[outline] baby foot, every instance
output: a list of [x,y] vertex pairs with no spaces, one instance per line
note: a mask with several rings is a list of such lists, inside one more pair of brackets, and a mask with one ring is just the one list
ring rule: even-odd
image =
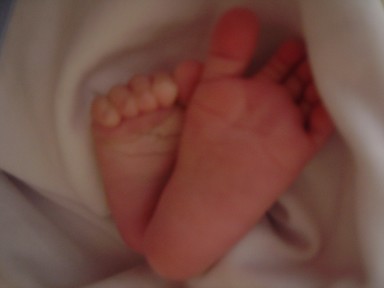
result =
[[227,13],[218,24],[212,38],[211,48],[203,73],[203,78],[191,99],[189,104],[174,173],[162,195],[145,237],[145,251],[150,262],[159,273],[169,278],[184,279],[202,272],[216,261],[249,231],[296,178],[305,165],[324,144],[332,131],[332,124],[318,98],[306,59],[303,44],[294,40],[283,45],[260,73],[247,78],[243,77],[256,45],[257,21],[253,13],[243,9],[234,9]]
[[119,85],[112,88],[107,95],[98,97],[94,100],[91,111],[93,124],[92,129],[96,156],[105,190],[109,203],[112,215],[124,239],[131,248],[141,251],[141,236],[161,190],[166,182],[173,164],[183,117],[183,109],[178,105],[179,89],[172,75],[164,73],[159,73],[152,76],[135,76],[125,85]]

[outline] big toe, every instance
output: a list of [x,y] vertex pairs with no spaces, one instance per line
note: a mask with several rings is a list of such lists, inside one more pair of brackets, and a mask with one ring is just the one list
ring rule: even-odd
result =
[[233,8],[223,15],[215,27],[213,32],[208,56],[203,74],[203,79],[209,79],[228,76],[241,76],[245,71],[254,54],[256,48],[259,29],[258,20],[255,14],[250,10],[243,8]]

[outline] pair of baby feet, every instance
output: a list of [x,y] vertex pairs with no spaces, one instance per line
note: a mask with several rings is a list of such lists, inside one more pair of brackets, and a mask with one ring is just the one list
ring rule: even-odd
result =
[[294,40],[284,43],[266,65],[257,73],[248,77],[244,76],[257,45],[258,23],[254,12],[240,8],[234,8],[223,15],[214,30],[208,55],[204,65],[194,61],[182,62],[173,73],[159,73],[148,76],[136,76],[125,85],[116,86],[106,95],[95,99],[92,109],[93,123],[92,128],[96,155],[112,215],[123,238],[130,247],[144,254],[157,272],[168,278],[184,279],[202,272],[216,261],[249,231],[296,178],[305,165],[324,144],[332,131],[332,124],[318,98],[302,43]]

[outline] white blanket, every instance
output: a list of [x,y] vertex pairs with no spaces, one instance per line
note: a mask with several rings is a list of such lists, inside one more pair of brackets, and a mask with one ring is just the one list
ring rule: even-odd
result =
[[[380,222],[384,217],[384,73],[384,10],[380,0],[251,0],[247,1],[191,0],[42,0],[38,1],[18,0],[16,4],[0,55],[0,168],[3,172],[0,177],[0,287],[81,287],[94,288],[145,287],[249,287],[255,288],[384,287],[384,227]],[[316,159],[310,163],[299,179],[249,235],[206,275],[182,284],[170,283],[153,275],[138,256],[126,249],[111,222],[96,170],[89,137],[89,104],[93,97],[108,90],[111,85],[124,81],[133,74],[171,66],[179,60],[189,57],[202,59],[211,26],[222,11],[234,4],[247,6],[255,10],[261,19],[262,29],[258,59],[265,59],[282,39],[290,35],[300,35],[306,40],[316,81],[324,101],[337,127],[337,133]]]

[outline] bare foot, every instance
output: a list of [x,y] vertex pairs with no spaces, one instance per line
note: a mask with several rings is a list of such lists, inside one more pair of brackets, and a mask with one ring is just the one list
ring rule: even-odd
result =
[[234,9],[227,13],[218,24],[212,39],[211,49],[205,66],[202,79],[190,101],[183,130],[175,171],[161,198],[145,236],[145,251],[150,262],[159,273],[169,278],[184,279],[202,272],[216,261],[249,231],[296,178],[306,164],[324,144],[332,131],[332,124],[318,98],[310,72],[302,43],[293,40],[284,44],[260,72],[248,78],[243,76],[256,45],[258,25],[254,13],[243,9]]
[[[199,64],[192,62],[184,62],[176,70],[175,75],[160,73],[149,76],[135,76],[127,84],[113,87],[107,95],[98,97],[93,101],[92,114],[93,123],[92,128],[95,150],[105,190],[113,217],[123,238],[130,247],[138,251],[142,250],[142,236],[148,221],[155,207],[157,199],[169,176],[174,161],[184,114],[184,110],[179,103],[180,99],[191,89],[198,76]],[[181,85],[181,92],[178,86]]]

